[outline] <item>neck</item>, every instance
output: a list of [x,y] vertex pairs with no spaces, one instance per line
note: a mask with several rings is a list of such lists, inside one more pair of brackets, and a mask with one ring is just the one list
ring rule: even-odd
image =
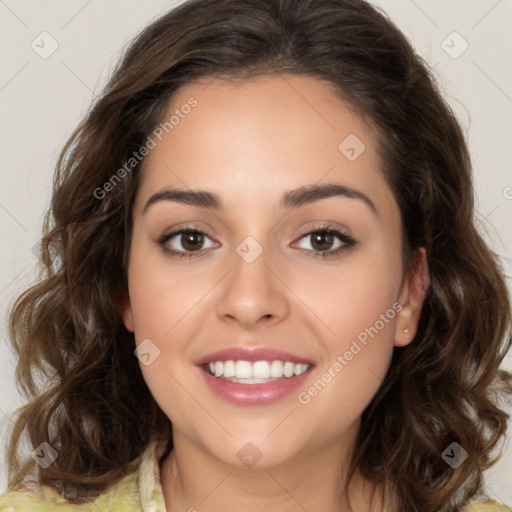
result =
[[348,488],[348,496],[352,508],[350,510],[344,488],[350,454],[342,445],[325,445],[312,452],[302,453],[285,463],[263,468],[239,468],[229,465],[206,453],[174,430],[174,447],[161,466],[161,480],[166,508],[169,512],[179,511],[234,512],[242,508],[252,510],[270,510],[278,512],[295,512],[299,510],[321,510],[325,512],[356,512],[383,511],[383,488],[370,483],[359,471],[355,472]]

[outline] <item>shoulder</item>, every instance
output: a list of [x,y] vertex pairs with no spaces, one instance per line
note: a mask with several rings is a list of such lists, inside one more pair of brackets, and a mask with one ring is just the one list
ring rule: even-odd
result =
[[126,469],[125,476],[92,501],[81,504],[72,504],[67,501],[52,487],[41,485],[34,479],[27,480],[21,486],[9,489],[6,493],[0,496],[0,512],[107,512],[141,512],[146,511],[165,512],[165,505],[160,481],[159,460],[161,456],[168,452],[169,439],[153,439],[148,445],[140,458],[136,460],[132,466]]
[[140,503],[137,491],[136,475],[130,473],[104,493],[98,496],[95,500],[81,504],[72,504],[67,501],[52,487],[40,485],[33,481],[27,482],[22,486],[6,491],[0,498],[0,512],[96,512],[100,510],[108,510],[114,512],[141,512]]
[[512,508],[493,500],[482,501],[478,500],[472,500],[463,508],[462,512],[512,512]]

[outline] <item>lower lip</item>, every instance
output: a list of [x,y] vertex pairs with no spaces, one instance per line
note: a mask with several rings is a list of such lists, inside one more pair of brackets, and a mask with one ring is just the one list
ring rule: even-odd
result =
[[254,384],[242,384],[211,376],[203,368],[199,367],[200,372],[203,374],[207,384],[212,391],[221,398],[229,402],[239,405],[264,405],[272,403],[284,398],[300,387],[309,376],[313,366],[311,366],[306,372],[298,376],[287,378],[283,378],[266,383]]

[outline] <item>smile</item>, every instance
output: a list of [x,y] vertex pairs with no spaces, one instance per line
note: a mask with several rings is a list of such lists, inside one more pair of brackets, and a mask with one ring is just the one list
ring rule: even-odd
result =
[[211,362],[205,365],[205,370],[212,376],[234,382],[245,384],[251,384],[271,382],[283,378],[290,378],[301,375],[307,371],[311,365],[309,364],[298,364],[288,361],[284,362],[280,360],[268,361],[260,361],[252,362],[243,360],[229,361],[221,361]]
[[267,405],[283,399],[299,388],[312,373],[315,366],[312,361],[271,347],[264,347],[252,348],[240,346],[234,346],[207,355],[196,361],[197,367],[211,392],[223,400],[238,405]]

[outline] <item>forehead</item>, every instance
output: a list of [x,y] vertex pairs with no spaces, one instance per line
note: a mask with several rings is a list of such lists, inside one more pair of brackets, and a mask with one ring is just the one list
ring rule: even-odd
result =
[[165,186],[209,190],[217,193],[228,207],[236,202],[257,205],[265,198],[277,203],[284,191],[294,188],[316,184],[337,182],[360,190],[384,206],[393,198],[382,175],[380,159],[377,150],[375,129],[356,114],[336,95],[330,84],[307,76],[282,75],[241,82],[215,78],[183,86],[172,98],[155,141],[156,145],[147,156],[139,195],[141,200]]

